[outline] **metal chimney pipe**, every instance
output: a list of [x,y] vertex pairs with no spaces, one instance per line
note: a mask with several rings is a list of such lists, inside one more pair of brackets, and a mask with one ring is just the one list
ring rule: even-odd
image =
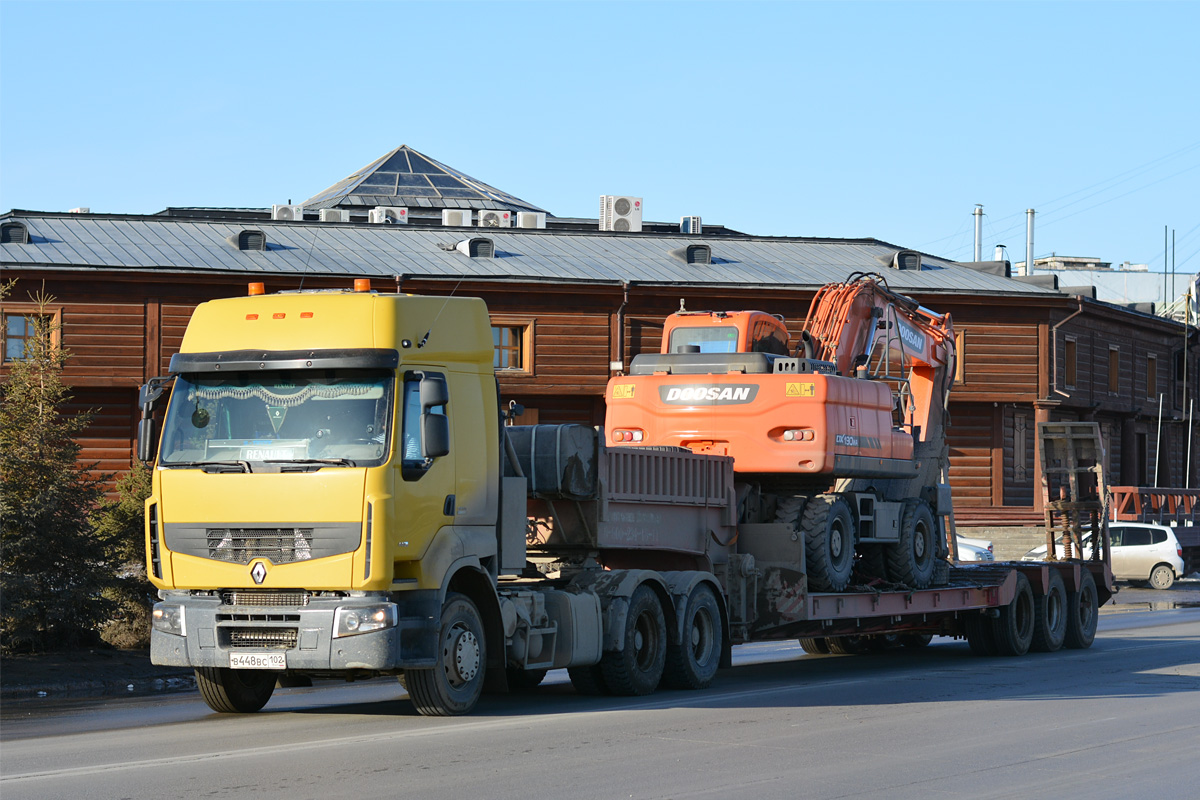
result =
[[973,213],[975,220],[974,251],[974,261],[978,262],[982,261],[982,226],[983,208],[982,204],[977,204]]
[[1006,246],[1002,244],[995,245],[993,261],[1006,261],[1008,258],[1006,248]]
[[1026,258],[1024,270],[1024,275],[1029,276],[1033,275],[1034,247],[1034,222],[1035,210],[1031,208],[1027,210],[1027,230],[1026,253]]

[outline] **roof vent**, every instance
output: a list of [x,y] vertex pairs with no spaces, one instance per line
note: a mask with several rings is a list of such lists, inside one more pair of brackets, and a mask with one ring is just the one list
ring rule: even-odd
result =
[[512,212],[508,210],[480,210],[478,213],[478,227],[495,228],[507,228],[512,226]]
[[474,237],[459,242],[454,249],[472,258],[494,258],[495,249],[493,240],[483,237]]
[[0,243],[9,244],[29,244],[29,239],[28,230],[24,224],[17,222],[8,222],[0,226]]
[[254,229],[246,229],[230,236],[226,240],[232,246],[241,251],[266,251],[266,238],[262,231]]
[[516,214],[516,227],[520,228],[535,229],[542,229],[546,228],[546,212],[533,212],[523,211]]
[[454,227],[470,227],[472,219],[472,210],[468,209],[442,209],[442,225]]
[[700,216],[685,216],[680,218],[680,233],[689,234],[697,235],[702,233],[702,221]]
[[272,219],[279,221],[303,221],[304,217],[304,209],[302,205],[281,205],[277,204],[272,206]]
[[328,208],[319,210],[319,220],[323,222],[346,223],[350,222],[350,212],[344,209]]
[[711,264],[711,248],[706,244],[690,244],[684,247],[670,250],[671,255],[687,264],[697,264],[706,265]]
[[900,250],[891,255],[885,255],[878,257],[878,260],[887,266],[894,269],[910,271],[919,271],[923,269],[922,264],[921,255],[914,251],[904,250]]

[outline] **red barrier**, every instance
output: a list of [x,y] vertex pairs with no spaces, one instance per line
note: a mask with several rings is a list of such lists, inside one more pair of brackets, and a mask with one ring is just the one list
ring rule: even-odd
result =
[[1114,486],[1109,488],[1113,521],[1166,522],[1200,524],[1200,489],[1161,488],[1124,486]]

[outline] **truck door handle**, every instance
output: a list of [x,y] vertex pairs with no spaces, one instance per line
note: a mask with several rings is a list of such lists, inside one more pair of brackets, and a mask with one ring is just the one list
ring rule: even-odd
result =
[[449,517],[455,516],[456,497],[453,493],[446,496],[443,509],[443,515]]

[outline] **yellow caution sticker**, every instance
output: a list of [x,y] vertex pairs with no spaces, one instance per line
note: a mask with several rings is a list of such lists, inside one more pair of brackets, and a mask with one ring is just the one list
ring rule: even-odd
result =
[[790,382],[786,384],[785,397],[811,397],[815,396],[815,383],[794,383]]
[[631,384],[617,384],[613,386],[612,395],[612,399],[630,399],[634,398],[635,385]]

